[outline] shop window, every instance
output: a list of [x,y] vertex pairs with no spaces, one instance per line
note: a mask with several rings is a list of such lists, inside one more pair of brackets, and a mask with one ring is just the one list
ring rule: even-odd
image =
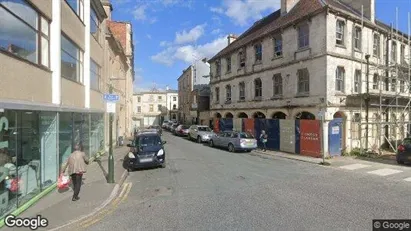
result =
[[90,151],[91,155],[93,155],[100,151],[104,151],[104,118],[103,114],[100,114],[94,113],[90,115]]
[[57,116],[56,112],[40,112],[40,136],[41,158],[41,188],[44,189],[50,186],[55,183],[58,176],[57,163],[58,163],[57,154],[57,143],[58,139],[57,128]]
[[72,113],[60,113],[59,116],[59,166],[61,167],[62,163],[66,162],[69,156],[72,152],[73,142],[73,128]]

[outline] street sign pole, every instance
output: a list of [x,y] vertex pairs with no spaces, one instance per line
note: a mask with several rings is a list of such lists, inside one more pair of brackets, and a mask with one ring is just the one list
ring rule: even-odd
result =
[[[115,183],[114,180],[114,166],[113,147],[113,141],[112,137],[113,127],[113,113],[111,112],[109,112],[109,150],[108,169],[108,180],[107,178],[108,183]],[[113,90],[112,84],[110,84],[109,89],[109,93],[111,94]]]

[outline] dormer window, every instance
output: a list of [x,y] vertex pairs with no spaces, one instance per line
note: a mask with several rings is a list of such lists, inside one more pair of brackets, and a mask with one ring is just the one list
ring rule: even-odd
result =
[[345,22],[341,20],[337,20],[336,25],[336,44],[338,45],[342,45],[340,46],[344,45],[344,36]]
[[217,60],[216,63],[216,76],[220,76],[221,74],[221,60]]
[[226,58],[226,66],[227,64],[226,68],[226,72],[229,73],[231,72],[231,56],[230,56]]
[[259,43],[255,45],[254,44],[255,56],[255,62],[261,62],[262,60],[262,45],[263,44]]

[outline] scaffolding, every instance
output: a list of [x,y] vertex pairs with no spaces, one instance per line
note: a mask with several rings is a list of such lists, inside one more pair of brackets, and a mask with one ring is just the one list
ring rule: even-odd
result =
[[[361,76],[366,76],[365,80],[361,78],[359,82],[360,87],[359,96],[361,97],[360,109],[359,130],[360,150],[364,152],[376,152],[380,154],[385,150],[395,152],[401,140],[410,135],[411,123],[411,63],[410,14],[408,11],[408,35],[399,32],[398,23],[398,7],[396,10],[396,16],[395,31],[391,22],[390,30],[386,35],[383,40],[382,52],[379,56],[377,63],[373,65],[369,64],[369,50],[367,51],[365,67],[366,70],[364,74],[364,51],[361,60]],[[361,23],[362,30],[364,27],[363,8],[362,10]],[[369,120],[370,108],[375,116]],[[373,78],[372,89],[370,89],[370,74]],[[405,44],[408,44],[408,53],[405,52]],[[365,81],[365,93],[363,93],[362,86]],[[396,43],[395,52],[391,48]],[[364,112],[365,107],[365,118],[362,116]],[[400,54],[398,57],[398,50],[400,50]],[[354,85],[356,80],[353,77]],[[372,130],[370,135],[370,126]],[[373,41],[375,36],[372,36]]]

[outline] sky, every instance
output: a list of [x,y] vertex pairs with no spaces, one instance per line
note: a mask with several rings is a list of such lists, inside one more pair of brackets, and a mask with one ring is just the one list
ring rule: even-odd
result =
[[[201,60],[205,57],[210,58],[227,45],[227,34],[233,34],[240,35],[256,21],[280,8],[280,0],[111,0],[113,5],[112,20],[132,22],[133,28],[133,37],[135,48],[135,73],[134,91],[143,91],[153,88],[164,89],[168,86],[172,89],[177,89],[177,79],[187,67],[197,60]],[[396,10],[398,7],[398,28],[404,32],[408,32],[408,13],[411,9],[411,0],[376,0],[376,18],[388,24],[393,23],[396,27]]]

